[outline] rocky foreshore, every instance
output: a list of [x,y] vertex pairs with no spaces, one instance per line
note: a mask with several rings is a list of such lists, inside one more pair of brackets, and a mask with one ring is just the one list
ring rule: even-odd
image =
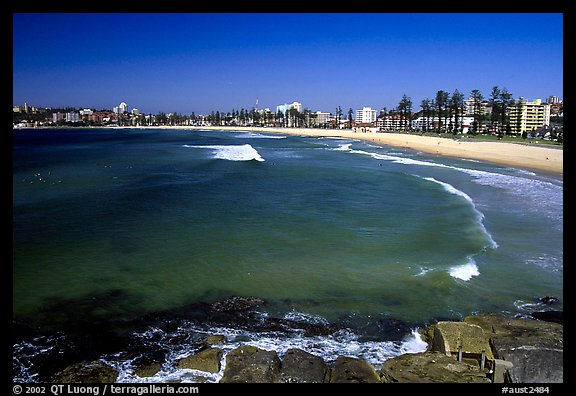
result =
[[[176,364],[179,369],[194,370],[196,382],[208,381],[216,373],[223,373],[219,379],[221,383],[450,383],[563,383],[563,328],[561,312],[549,311],[545,314],[533,315],[535,319],[507,317],[496,314],[479,314],[466,317],[463,321],[439,321],[421,330],[421,335],[428,345],[426,351],[418,353],[408,353],[383,361],[380,370],[365,360],[350,356],[338,356],[329,362],[320,357],[299,348],[288,349],[281,357],[276,351],[259,348],[248,344],[242,345],[226,353],[218,346],[226,342],[225,336],[216,334],[206,337],[194,353],[179,359]],[[63,383],[93,382],[117,382],[119,372],[102,361],[90,361],[69,366],[52,376],[52,382]],[[213,305],[213,309],[222,312],[234,311],[239,306],[248,309],[261,301],[242,298],[237,298]],[[143,380],[159,371],[161,366],[157,362],[144,365],[134,374]]]

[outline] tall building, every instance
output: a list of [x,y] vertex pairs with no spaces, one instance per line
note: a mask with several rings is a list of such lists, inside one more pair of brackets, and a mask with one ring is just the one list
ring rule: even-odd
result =
[[363,109],[361,110],[356,110],[356,115],[355,119],[356,123],[371,123],[375,122],[377,118],[376,115],[376,110],[373,109],[369,107],[363,107]]
[[[464,114],[470,116],[474,114],[475,112],[476,100],[472,97],[468,98],[470,99],[464,101]],[[490,114],[491,110],[490,106],[489,108],[487,102],[483,101],[484,102],[480,102],[479,106],[480,110],[480,114],[485,115],[486,115]]]
[[546,126],[550,125],[550,104],[542,103],[541,99],[536,99],[530,102],[523,98],[520,98],[514,105],[509,108],[509,113],[508,117],[512,134],[522,134],[525,132],[531,132]]
[[276,112],[277,114],[279,110],[282,114],[286,115],[287,111],[291,109],[295,109],[299,112],[302,112],[302,104],[296,101],[290,104],[286,103],[281,105],[276,106]]
[[127,108],[128,108],[127,104],[125,102],[121,102],[119,106],[119,114],[125,114],[123,113],[127,112]]

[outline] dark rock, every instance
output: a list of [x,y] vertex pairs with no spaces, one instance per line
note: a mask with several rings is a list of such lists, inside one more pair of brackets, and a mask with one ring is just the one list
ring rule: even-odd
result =
[[138,367],[134,372],[135,375],[141,378],[151,377],[160,372],[162,367],[161,363],[155,362]]
[[279,382],[284,383],[321,383],[328,382],[330,370],[323,359],[300,349],[294,348],[287,351],[282,362]]
[[227,354],[224,374],[220,381],[222,383],[274,383],[279,381],[281,362],[275,351],[268,351],[252,346],[246,345],[242,345]]
[[245,297],[235,296],[222,301],[217,302],[212,305],[212,309],[218,312],[240,311],[249,310],[255,308],[255,307],[264,303],[264,301],[258,298],[254,297]]
[[424,353],[406,354],[388,360],[384,363],[380,372],[382,378],[382,382],[391,383],[487,383],[492,381],[487,377],[485,372],[480,369],[479,365],[468,361],[464,361],[460,363],[453,357],[440,352],[422,352]]
[[544,296],[546,297],[539,298],[539,302],[549,305],[555,304],[559,302],[560,301],[557,297],[549,296]]
[[549,311],[542,311],[532,312],[530,315],[535,318],[544,321],[552,322],[556,323],[563,324],[563,311],[559,311],[551,310]]
[[261,322],[261,329],[265,331],[279,331],[287,333],[294,332],[294,331],[301,332],[306,336],[326,336],[340,330],[340,326],[324,323],[311,323],[279,318],[267,318]]
[[537,320],[510,318],[494,314],[483,314],[466,317],[464,321],[476,324],[482,327],[489,338],[495,358],[504,360],[512,363],[513,367],[508,370],[508,381],[515,383],[546,383],[563,382],[563,328],[561,324]]
[[364,360],[352,357],[339,356],[336,361],[330,377],[330,383],[380,383],[380,378],[372,365]]
[[224,344],[227,341],[226,336],[218,334],[214,334],[216,335],[212,335],[208,336],[201,340],[201,342],[204,346],[208,346]]
[[213,373],[218,373],[221,367],[220,362],[224,352],[218,348],[211,347],[200,351],[192,355],[179,360],[176,366],[180,369],[190,369]]
[[113,383],[117,379],[119,372],[109,366],[97,361],[91,362],[83,362],[72,365],[57,373],[52,378],[52,382],[59,383]]

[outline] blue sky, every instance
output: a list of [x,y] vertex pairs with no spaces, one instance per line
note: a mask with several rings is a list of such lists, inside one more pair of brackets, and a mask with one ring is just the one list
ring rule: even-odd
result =
[[67,106],[111,109],[123,101],[145,113],[172,112],[204,114],[213,110],[226,111],[252,108],[258,98],[260,108],[298,101],[311,110],[333,112],[340,105],[345,111],[368,106],[376,109],[396,107],[404,94],[412,98],[414,110],[419,110],[421,99],[433,98],[439,89],[452,93],[456,88],[467,96],[477,88],[488,98],[493,86],[505,87],[516,97],[547,99],[551,94],[563,98],[563,13],[414,13],[351,13],[261,13],[199,14],[141,13],[112,14],[82,13],[49,14],[15,13],[13,17],[13,103],[49,107]]

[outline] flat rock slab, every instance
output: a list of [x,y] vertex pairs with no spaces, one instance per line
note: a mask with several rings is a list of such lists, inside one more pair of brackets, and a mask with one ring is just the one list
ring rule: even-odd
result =
[[484,354],[487,360],[493,360],[494,358],[487,338],[482,327],[476,324],[463,322],[450,322],[442,321],[434,324],[434,334],[432,350],[444,353],[448,356],[457,354],[460,347],[463,355],[476,358],[480,358]]
[[477,364],[470,364],[466,362],[459,363],[454,357],[450,357],[441,352],[422,352],[424,353],[406,354],[387,360],[380,371],[382,382],[391,383],[490,383],[491,381]]
[[508,318],[493,314],[467,316],[464,321],[480,325],[489,337],[495,357],[512,363],[513,367],[508,370],[508,381],[515,383],[552,383],[563,382],[563,325],[557,323],[534,320],[530,320],[515,318]]
[[279,381],[281,362],[275,351],[267,351],[253,346],[243,345],[226,354],[226,363],[224,373],[220,383],[274,383]]

